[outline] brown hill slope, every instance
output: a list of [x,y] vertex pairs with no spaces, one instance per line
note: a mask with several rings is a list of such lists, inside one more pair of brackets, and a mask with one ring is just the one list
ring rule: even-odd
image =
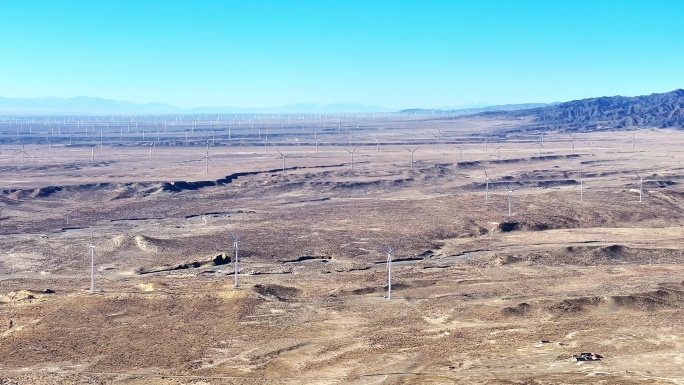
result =
[[531,118],[533,127],[576,132],[615,130],[626,130],[639,127],[654,127],[663,128],[684,126],[684,90],[678,89],[671,92],[632,97],[619,96],[594,98],[572,101],[539,108],[507,112],[495,112],[481,114],[488,115],[509,116],[519,118]]

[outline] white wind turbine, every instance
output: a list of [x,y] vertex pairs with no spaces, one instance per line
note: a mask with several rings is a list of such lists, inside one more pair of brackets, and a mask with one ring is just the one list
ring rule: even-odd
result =
[[571,140],[572,153],[574,156],[575,152],[575,140],[576,136],[571,134],[571,136],[570,134]]
[[266,130],[264,143],[265,153],[268,153],[268,141],[269,133],[267,128]]
[[460,150],[460,162],[463,162],[463,145],[461,145],[458,147]]
[[487,173],[486,168],[485,166],[484,170],[485,176],[485,199],[487,202],[488,198],[488,189],[490,180]]
[[27,157],[30,158],[29,154],[24,150],[24,146],[22,143],[22,150],[18,153],[22,154],[22,167],[26,166],[25,165],[25,160]]
[[90,289],[92,295],[95,291],[94,274],[95,276],[95,252],[96,246],[92,244],[92,240],[91,238],[91,243],[88,247],[90,248],[91,252],[91,275],[90,273],[91,282]]
[[548,150],[547,152],[545,148],[542,143],[543,142],[538,142],[537,144],[539,147],[539,157],[543,156],[542,155],[542,151],[546,152],[548,155]]
[[442,141],[443,134],[440,129],[439,131],[439,135],[433,133],[432,135],[434,136],[435,140],[435,148],[438,152],[439,150],[439,146],[441,139]]
[[238,255],[240,239],[237,235],[233,235],[233,244],[235,252],[234,271],[234,287],[239,287],[239,282],[238,278],[239,272],[239,255]]
[[98,144],[94,145],[96,146],[91,147],[91,164],[94,164],[95,162],[95,152],[94,154],[95,148],[96,148],[100,145]]
[[382,250],[387,254],[386,265],[388,276],[388,286],[387,299],[391,299],[392,277],[392,256],[396,248],[392,247],[386,246],[382,248],[384,249]]
[[635,174],[639,179],[639,202],[642,202],[643,200],[643,183],[644,179],[640,177],[638,173],[634,172]]
[[500,160],[501,158],[501,152],[502,146],[499,144],[497,148],[494,152],[497,153],[497,160]]
[[350,150],[345,149],[351,156],[351,169],[353,172],[354,166],[354,154],[357,148],[358,147],[354,147],[354,149],[350,151]]
[[153,158],[152,158],[154,146],[154,141],[149,147],[149,153],[148,158],[149,156],[149,163],[151,169],[153,165]]
[[276,149],[276,150],[280,155],[282,158],[282,172],[284,175],[285,171],[285,158],[293,154],[283,154],[280,150]]
[[209,162],[213,163],[211,164],[216,164],[210,159],[208,148],[209,150],[209,146],[208,142],[206,146],[206,151],[205,156],[204,158],[206,167],[205,168],[205,172],[208,173],[209,171]]
[[418,146],[412,150],[406,147],[404,147],[405,149],[411,153],[411,155],[410,168],[413,169],[414,155],[415,151],[420,147]]
[[16,162],[15,161],[15,156],[21,154],[22,156],[22,167],[24,166],[25,162],[25,156],[28,156],[24,149],[24,147],[22,144],[22,148],[23,149],[19,150],[13,148],[12,151],[13,151],[12,158],[12,163]]
[[512,195],[513,191],[517,190],[519,188],[513,189],[512,190],[509,183],[508,188],[508,217],[511,217],[512,215]]
[[583,203],[583,171],[584,170],[580,169],[580,180],[579,178],[580,186],[580,202]]

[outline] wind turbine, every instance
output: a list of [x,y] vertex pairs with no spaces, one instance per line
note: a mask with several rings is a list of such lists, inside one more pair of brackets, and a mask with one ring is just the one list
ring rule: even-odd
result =
[[510,184],[508,186],[508,217],[511,217],[512,215],[512,195],[513,191],[517,190],[517,188],[515,189],[511,189]]
[[639,179],[639,202],[642,202],[643,192],[643,183],[644,179],[640,177],[638,173],[634,172],[635,174]]
[[572,153],[574,156],[575,152],[575,144],[574,146],[575,139],[575,135],[570,134],[571,139]]
[[391,277],[392,269],[392,256],[396,248],[392,247],[386,246],[382,248],[384,249],[382,250],[387,254],[386,264],[388,276],[388,285],[387,300],[391,299],[391,295],[392,281]]
[[265,135],[264,145],[265,153],[268,153],[268,137],[269,135],[268,130],[267,128]]
[[414,154],[415,152],[419,147],[419,145],[412,150],[408,149],[410,148],[404,147],[404,148],[411,153],[411,157],[410,168],[413,169]]
[[539,157],[543,156],[542,155],[542,150],[544,150],[548,155],[548,150],[547,152],[545,148],[542,143],[543,142],[538,142],[537,144],[539,147]]
[[460,150],[460,162],[463,162],[463,145],[461,145],[458,147]]
[[154,141],[149,147],[149,160],[150,168],[152,168],[152,161],[153,163],[152,157],[153,153]]
[[632,147],[630,148],[634,149],[635,147],[635,137],[634,132],[631,137],[631,145]]
[[439,144],[441,140],[443,135],[441,131],[442,130],[437,130],[439,131],[439,135],[437,135],[433,133],[432,135],[434,136],[435,140],[435,148],[438,152],[439,150]]
[[24,150],[22,144],[22,148],[23,149],[19,150],[12,148],[11,150],[13,151],[12,158],[12,163],[16,162],[15,161],[15,156],[19,154],[22,154],[22,168],[24,165],[24,154],[28,155]]
[[490,180],[487,173],[486,168],[485,166],[484,170],[485,176],[485,186],[486,184],[485,193],[485,199],[487,202],[488,198],[488,188]]
[[239,287],[238,272],[239,274],[239,259],[238,255],[240,238],[238,236],[234,235],[233,236],[233,244],[235,252],[234,271],[234,287]]
[[209,145],[207,142],[206,149],[206,153],[204,159],[205,159],[206,169],[206,173],[208,173],[209,167],[209,163],[210,161],[213,165],[214,163],[209,156],[209,150],[208,152]]
[[497,153],[497,160],[500,160],[501,158],[501,148],[503,147],[499,144],[495,151],[493,152]]
[[[91,294],[94,294],[95,290],[94,278],[95,270],[95,252],[96,246],[90,243],[89,247],[91,251],[91,275],[90,273],[91,279],[91,283],[90,288]],[[91,241],[92,243],[92,238]]]
[[95,157],[94,153],[95,149],[96,148],[100,145],[98,144],[97,144],[91,148],[91,164],[94,164]]
[[583,200],[583,172],[581,168],[580,171],[580,181],[579,179],[580,185],[580,201],[582,204]]
[[22,167],[26,166],[25,165],[25,159],[30,156],[29,155],[24,149],[24,145],[22,143],[22,149],[20,153],[22,154]]
[[350,151],[350,150],[345,149],[349,154],[350,152],[351,158],[351,170],[355,169],[354,168],[354,152],[356,151],[357,147],[354,147],[354,149]]
[[276,150],[280,155],[282,158],[282,172],[284,175],[285,171],[285,161],[286,157],[291,155],[293,154],[283,154],[280,150],[276,149]]

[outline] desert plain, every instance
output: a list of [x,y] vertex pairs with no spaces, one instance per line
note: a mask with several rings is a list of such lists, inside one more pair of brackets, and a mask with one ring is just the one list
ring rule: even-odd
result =
[[[54,123],[18,123],[7,118],[0,125],[0,384],[684,384],[684,258],[682,254],[684,197],[682,169],[684,132],[668,129],[568,133],[525,129],[525,122],[482,117],[390,116],[339,118],[315,117],[235,122],[180,129],[156,121],[146,132],[138,126],[72,121],[55,135]],[[605,358],[596,362],[574,362],[572,353],[597,352]],[[95,248],[94,289],[91,293],[91,244]],[[391,254],[391,299],[388,295],[388,250]],[[235,287],[235,239],[240,259]]]

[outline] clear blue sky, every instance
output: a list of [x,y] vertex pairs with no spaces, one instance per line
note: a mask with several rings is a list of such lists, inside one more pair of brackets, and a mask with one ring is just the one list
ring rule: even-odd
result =
[[481,102],[494,104],[561,101],[603,95],[635,95],[684,88],[684,1],[579,0],[565,1],[494,1],[272,0],[226,1],[121,0],[0,0],[0,97],[94,96],[139,102],[162,102],[184,107],[203,106],[272,107],[298,102],[319,103],[351,102],[396,108],[432,107]]

